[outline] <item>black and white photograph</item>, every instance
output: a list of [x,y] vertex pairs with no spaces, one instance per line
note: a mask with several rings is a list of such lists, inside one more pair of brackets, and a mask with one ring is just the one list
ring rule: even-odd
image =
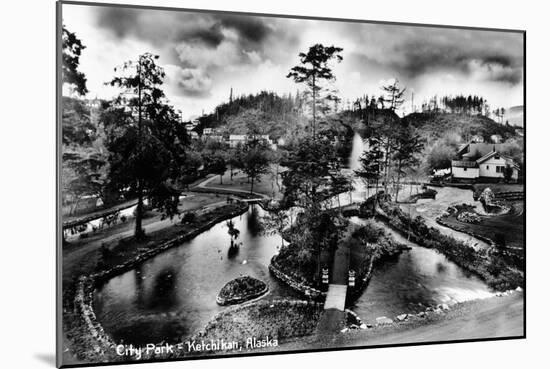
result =
[[58,281],[57,364],[64,367],[196,359],[526,338],[526,207],[525,30],[478,28],[108,4],[57,2],[57,249]]

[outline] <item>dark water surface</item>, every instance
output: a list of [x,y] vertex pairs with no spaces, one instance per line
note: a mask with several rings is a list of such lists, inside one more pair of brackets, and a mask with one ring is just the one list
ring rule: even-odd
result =
[[[484,282],[474,275],[465,271],[443,255],[434,250],[421,247],[407,240],[398,233],[379,223],[393,239],[412,248],[399,255],[376,266],[367,289],[355,303],[352,309],[367,321],[372,321],[377,317],[383,316],[392,317],[404,313],[416,313],[424,310],[429,306],[445,303],[450,305],[459,302],[492,296],[491,292]],[[362,220],[353,216],[352,221],[361,224]]]
[[[217,305],[215,299],[219,291],[228,281],[243,275],[249,275],[267,282],[271,291],[265,298],[296,296],[293,291],[273,278],[267,270],[271,257],[276,254],[281,243],[280,236],[262,236],[258,222],[263,211],[257,205],[253,205],[248,212],[232,219],[240,233],[238,240],[242,245],[235,255],[229,255],[230,240],[225,222],[220,223],[190,241],[156,256],[145,262],[135,269],[113,278],[96,290],[94,305],[97,316],[107,332],[117,341],[149,343],[164,339],[172,341],[183,335],[190,335],[204,327],[211,317],[226,308]],[[169,319],[170,313],[178,314],[176,319]]]

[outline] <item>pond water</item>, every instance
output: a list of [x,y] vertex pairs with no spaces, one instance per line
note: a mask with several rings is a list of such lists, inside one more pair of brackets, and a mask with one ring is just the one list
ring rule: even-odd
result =
[[[133,270],[113,278],[97,289],[94,304],[96,315],[106,330],[117,341],[122,340],[136,343],[143,337],[143,343],[177,339],[181,335],[190,335],[204,327],[211,317],[226,308],[217,305],[215,299],[220,290],[228,281],[243,275],[248,275],[265,281],[269,286],[270,292],[265,298],[296,296],[293,291],[273,278],[268,271],[269,260],[277,253],[281,243],[280,235],[264,236],[260,233],[258,223],[263,212],[257,205],[252,205],[248,212],[232,219],[240,233],[238,240],[242,245],[234,256],[228,254],[230,242],[226,222],[222,222],[193,239],[154,257]],[[177,313],[180,318],[177,327],[170,327],[173,323],[166,319],[144,324],[143,317],[152,316],[165,313]],[[132,325],[131,321],[142,322]],[[143,334],[144,327],[148,331]]]
[[[411,249],[376,266],[369,284],[366,290],[351,308],[363,319],[371,322],[377,317],[383,316],[392,317],[404,313],[416,313],[424,310],[428,306],[443,303],[450,304],[478,298],[492,297],[492,293],[485,283],[476,276],[465,271],[441,254],[434,250],[421,247],[409,241],[398,233],[387,227],[383,223],[379,223],[392,238],[401,243],[411,247]],[[361,225],[364,221],[352,216],[351,221]]]
[[[238,241],[243,243],[236,255],[228,255],[230,239],[227,230],[226,222],[222,222],[193,239],[152,258],[134,269],[108,281],[96,290],[94,304],[96,315],[106,330],[115,340],[138,344],[165,340],[174,341],[193,334],[205,326],[212,316],[227,308],[218,306],[214,300],[225,283],[244,274],[266,281],[271,291],[264,299],[287,297],[300,298],[294,292],[271,276],[268,267],[271,257],[277,253],[282,241],[279,235],[267,236],[260,234],[259,222],[264,210],[254,205],[246,213],[232,219],[240,234]],[[451,303],[492,296],[489,288],[478,278],[465,272],[444,256],[433,250],[422,248],[408,241],[384,225],[380,224],[396,240],[412,248],[376,267],[368,288],[351,308],[367,321],[371,321],[380,316],[392,317],[402,313],[412,313],[424,310],[426,306],[441,303]],[[421,215],[436,225],[434,219],[453,202],[469,199],[473,202],[471,191],[441,188],[436,200],[423,200],[409,209],[416,215]],[[364,148],[363,140],[356,134],[347,170],[357,169],[357,160]],[[351,201],[364,200],[366,189],[360,180],[355,180],[355,190],[351,194]],[[350,194],[341,194],[341,205],[350,202]],[[470,237],[459,232],[449,230],[449,235]],[[171,313],[177,314],[177,319],[168,319]],[[360,218],[351,218],[355,223],[362,223]]]

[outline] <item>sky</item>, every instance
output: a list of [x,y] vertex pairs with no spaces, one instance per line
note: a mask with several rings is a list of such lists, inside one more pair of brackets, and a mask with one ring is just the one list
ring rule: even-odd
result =
[[81,56],[79,69],[87,76],[88,98],[110,98],[120,92],[104,84],[114,77],[114,68],[147,51],[159,56],[158,63],[166,72],[164,90],[171,104],[181,111],[185,120],[212,111],[216,105],[228,101],[231,87],[234,95],[254,93],[264,90],[285,94],[304,89],[285,76],[299,62],[298,55],[317,43],[342,47],[343,61],[332,66],[336,79],[334,83],[344,101],[364,95],[381,94],[380,86],[397,78],[406,89],[405,112],[410,109],[412,93],[417,106],[433,95],[477,94],[485,97],[493,108],[523,105],[523,35],[519,33],[332,21],[249,16],[230,14],[204,13],[63,4],[63,24],[80,39],[86,47]]

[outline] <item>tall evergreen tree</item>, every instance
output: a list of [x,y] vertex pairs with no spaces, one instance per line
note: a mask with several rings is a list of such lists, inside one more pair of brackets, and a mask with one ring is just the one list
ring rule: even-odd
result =
[[333,46],[326,47],[321,44],[315,44],[309,48],[308,53],[299,53],[300,64],[292,68],[286,78],[292,78],[297,83],[306,83],[312,96],[312,108],[313,112],[312,131],[313,137],[316,137],[316,125],[317,103],[322,87],[322,81],[333,81],[335,77],[329,65],[330,60],[335,60],[340,63],[344,58],[339,54],[344,50],[341,48]]
[[127,195],[135,196],[138,200],[135,223],[135,235],[138,239],[144,235],[142,224],[145,197],[149,198],[152,204],[166,215],[171,217],[178,213],[177,204],[177,196],[171,188],[174,183],[185,174],[185,145],[188,139],[184,126],[179,123],[179,116],[172,106],[166,104],[164,93],[161,88],[165,74],[162,68],[155,63],[158,57],[148,53],[139,56],[137,61],[128,61],[114,71],[119,73],[108,83],[112,86],[119,87],[122,91],[103,115],[103,121],[108,134],[107,147],[110,152],[110,166],[109,181],[111,187]]

